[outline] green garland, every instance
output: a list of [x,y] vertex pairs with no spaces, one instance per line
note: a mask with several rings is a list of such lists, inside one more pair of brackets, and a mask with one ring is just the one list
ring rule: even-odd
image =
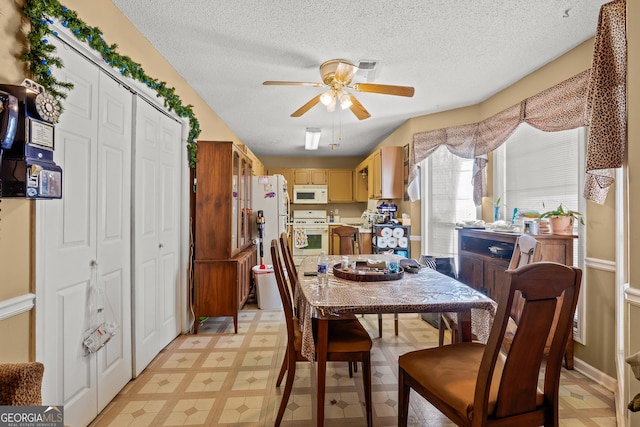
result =
[[188,117],[190,125],[190,130],[187,140],[187,148],[189,155],[189,165],[194,169],[196,162],[196,139],[200,133],[199,123],[192,110],[192,105],[183,106],[173,87],[167,87],[166,83],[151,77],[144,72],[140,65],[127,56],[123,56],[118,53],[116,44],[108,45],[102,37],[102,33],[99,28],[87,26],[78,16],[76,12],[63,6],[56,0],[27,0],[23,9],[31,24],[31,31],[28,35],[29,46],[21,58],[28,63],[34,79],[56,98],[66,98],[66,92],[74,87],[72,83],[58,81],[51,73],[50,66],[60,68],[64,65],[61,60],[53,55],[55,47],[48,42],[47,35],[58,35],[50,26],[53,22],[51,18],[56,18],[75,35],[77,39],[88,44],[92,48],[101,54],[106,63],[119,70],[122,75],[139,81],[156,91],[158,96],[164,99],[164,106],[181,117]]

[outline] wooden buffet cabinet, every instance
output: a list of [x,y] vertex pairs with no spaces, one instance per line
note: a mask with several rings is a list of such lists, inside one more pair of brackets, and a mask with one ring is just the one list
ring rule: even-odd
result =
[[[458,280],[484,293],[497,302],[506,282],[506,276],[505,271],[508,267],[515,242],[519,234],[498,232],[479,229],[458,229]],[[573,247],[575,236],[543,234],[532,236],[541,243],[541,261],[552,261],[567,265],[573,265]],[[573,369],[573,339],[569,339],[565,356],[565,361],[567,369]],[[500,257],[493,256],[489,248],[493,246],[509,249]]]
[[198,141],[194,214],[194,244],[195,248],[194,271],[194,292],[193,299],[195,323],[194,330],[197,334],[200,317],[232,316],[234,323],[234,329],[237,334],[238,322],[238,311],[245,303],[249,293],[252,267],[257,264],[257,250],[252,240],[255,222],[251,214],[251,190],[252,160],[241,149],[231,142],[221,141]]

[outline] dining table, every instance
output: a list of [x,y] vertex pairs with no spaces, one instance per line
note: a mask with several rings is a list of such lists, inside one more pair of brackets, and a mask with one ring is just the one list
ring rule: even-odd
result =
[[[356,314],[453,312],[458,313],[459,336],[462,341],[471,341],[473,335],[487,338],[496,309],[496,303],[487,296],[455,279],[429,268],[420,268],[412,273],[400,269],[400,274],[388,275],[395,279],[368,281],[350,278],[345,278],[345,274],[334,275],[333,268],[341,268],[342,257],[333,255],[329,257],[329,275],[327,284],[320,285],[317,277],[309,274],[317,271],[317,257],[310,256],[303,259],[298,269],[299,286],[295,289],[294,298],[302,335],[302,355],[317,365],[317,426],[324,426],[325,389],[328,336],[328,322],[332,319],[349,313]],[[348,255],[352,266],[354,261],[361,265],[380,265],[381,261],[385,263],[400,263],[403,258],[392,254],[368,254],[364,255]],[[317,327],[315,339],[313,333],[312,318],[317,318]],[[472,308],[475,312],[480,311],[483,315],[471,316]]]

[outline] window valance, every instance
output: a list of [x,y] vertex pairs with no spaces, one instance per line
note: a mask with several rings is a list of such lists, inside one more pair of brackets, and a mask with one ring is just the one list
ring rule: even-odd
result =
[[585,103],[590,72],[587,70],[532,97],[526,99],[480,122],[418,133],[414,133],[410,179],[409,194],[413,201],[419,199],[419,190],[416,165],[442,145],[446,146],[449,151],[458,156],[471,159],[475,158],[474,181],[474,202],[480,204],[482,196],[486,194],[484,172],[487,162],[486,155],[504,143],[520,123],[524,122],[543,131],[559,131],[587,125]]
[[423,132],[414,134],[410,160],[409,195],[412,200],[418,200],[420,196],[417,165],[443,144],[455,155],[465,158],[475,158],[474,181],[474,202],[479,205],[486,192],[485,168],[487,163],[486,155],[505,142],[519,124],[525,122],[538,129],[551,132],[571,129],[583,126],[590,126],[587,154],[585,197],[600,203],[604,202],[608,189],[613,183],[613,175],[609,169],[622,166],[626,141],[626,0],[616,0],[601,7],[597,31],[592,68],[584,71],[481,122]]

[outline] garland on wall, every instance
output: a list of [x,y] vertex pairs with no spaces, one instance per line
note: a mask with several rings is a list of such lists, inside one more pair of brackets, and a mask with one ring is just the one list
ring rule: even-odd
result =
[[200,133],[199,123],[192,110],[192,105],[183,106],[179,96],[175,94],[175,88],[167,87],[166,83],[147,75],[140,65],[127,56],[118,53],[116,44],[108,45],[102,37],[103,33],[99,28],[86,25],[78,16],[76,12],[61,5],[58,0],[27,0],[23,9],[31,24],[31,30],[28,36],[28,48],[21,58],[28,64],[34,80],[44,87],[54,98],[66,98],[66,92],[74,87],[72,83],[59,81],[52,75],[51,67],[61,68],[63,64],[61,60],[54,55],[55,47],[49,43],[48,36],[57,36],[57,32],[52,29],[53,18],[58,19],[64,27],[69,29],[77,39],[87,44],[101,55],[105,62],[119,71],[121,75],[137,80],[155,91],[164,101],[164,107],[173,110],[178,116],[188,118],[190,125],[190,129],[187,141],[187,148],[189,155],[189,165],[193,168],[196,162],[196,139]]

